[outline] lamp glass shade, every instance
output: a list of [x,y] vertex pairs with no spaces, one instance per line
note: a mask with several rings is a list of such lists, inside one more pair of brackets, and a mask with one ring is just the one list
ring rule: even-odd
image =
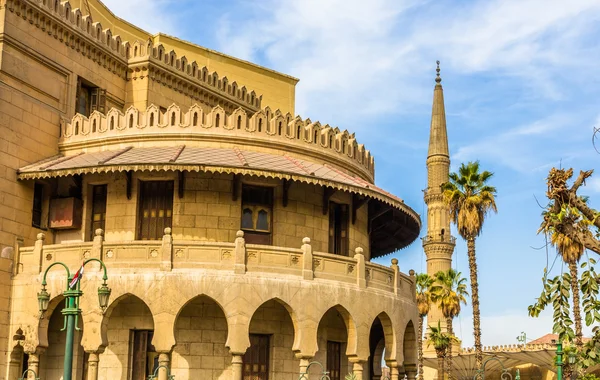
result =
[[575,354],[574,353],[570,353],[568,356],[568,361],[570,365],[575,364],[577,358]]
[[110,299],[111,289],[105,284],[102,285],[102,286],[98,288],[98,290],[99,304],[102,309],[106,309],[108,305],[109,297]]
[[42,289],[40,293],[38,293],[38,299],[39,311],[42,313],[46,312],[48,308],[49,303],[50,295],[46,290],[47,289]]

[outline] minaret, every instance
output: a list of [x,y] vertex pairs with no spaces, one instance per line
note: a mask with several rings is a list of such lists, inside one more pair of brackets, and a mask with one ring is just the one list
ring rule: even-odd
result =
[[[450,163],[443,93],[440,74],[439,61],[437,61],[436,75],[433,102],[428,153],[426,162],[428,179],[427,188],[424,193],[424,200],[427,206],[427,234],[423,239],[423,246],[427,260],[427,273],[432,276],[439,271],[444,271],[451,268],[453,251],[455,246],[455,238],[450,235],[450,209],[444,202],[440,185],[448,181]],[[427,324],[431,326],[441,321],[441,325],[445,326],[445,320],[437,307],[432,306],[427,317]]]

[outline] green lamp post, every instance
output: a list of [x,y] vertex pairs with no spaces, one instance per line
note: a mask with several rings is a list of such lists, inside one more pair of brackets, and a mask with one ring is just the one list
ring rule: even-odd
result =
[[562,380],[563,378],[563,364],[564,364],[562,360],[563,355],[562,346],[562,342],[560,339],[557,344],[556,354],[557,356],[556,367],[557,365],[557,380]]
[[86,264],[93,261],[100,263],[103,270],[103,283],[98,289],[99,305],[103,311],[107,308],[111,290],[106,284],[107,278],[107,272],[105,264],[100,259],[92,258],[83,262],[81,268],[72,276],[67,266],[61,262],[56,262],[50,265],[44,272],[42,284],[42,288],[37,297],[38,298],[39,310],[41,315],[47,311],[50,299],[50,295],[46,289],[47,284],[46,277],[49,270],[56,265],[62,265],[65,269],[67,273],[67,287],[63,294],[66,300],[65,307],[62,311],[65,319],[62,331],[66,331],[66,339],[63,374],[63,380],[72,380],[73,347],[75,330],[80,330],[78,326],[78,321],[81,311],[79,308],[79,298],[84,294],[80,289],[80,280],[83,273],[83,269]]

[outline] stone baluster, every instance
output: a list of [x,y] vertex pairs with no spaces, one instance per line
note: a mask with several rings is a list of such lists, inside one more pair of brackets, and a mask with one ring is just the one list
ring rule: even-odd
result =
[[234,273],[239,274],[246,274],[246,249],[244,235],[243,231],[239,230],[236,234],[234,253],[234,260],[235,258],[234,267]]
[[312,247],[310,244],[310,238],[306,237],[302,239],[303,244],[301,248],[303,253],[303,264],[302,271],[303,279],[308,280],[313,280],[314,276],[313,267],[313,260]]
[[43,233],[38,233],[36,242],[35,242],[33,255],[38,258],[38,266],[37,270],[40,274],[42,270],[43,260],[43,253],[44,249],[43,247],[45,239],[45,234]]
[[161,260],[160,267],[161,271],[171,271],[173,266],[172,254],[173,252],[173,245],[172,230],[169,226],[164,229],[164,233],[162,241],[161,252]]
[[167,368],[171,369],[170,368],[170,360],[169,353],[164,352],[160,352],[162,353],[159,353],[158,362],[159,366],[163,366],[165,367],[159,369],[158,372],[158,380],[168,380],[168,372]]
[[98,380],[98,372],[99,356],[99,352],[97,351],[92,351],[87,353],[89,354],[88,358],[88,364],[87,379],[85,380]]
[[14,250],[13,261],[13,271],[14,275],[15,275],[22,272],[23,270],[23,266],[21,254],[21,248],[23,247],[24,243],[24,239],[21,237],[17,237],[15,240]]
[[399,271],[398,260],[394,257],[391,261],[391,267],[393,271],[394,275],[393,276],[393,285],[394,295],[398,295],[399,275]]
[[242,380],[243,372],[243,354],[240,354],[232,353],[232,380]]
[[357,284],[359,288],[366,288],[366,275],[365,258],[363,253],[363,249],[360,247],[356,247],[355,252],[354,259],[357,261],[356,266],[357,280]]
[[90,258],[93,258],[102,259],[103,248],[104,238],[104,232],[101,228],[94,230],[94,234],[92,248]]

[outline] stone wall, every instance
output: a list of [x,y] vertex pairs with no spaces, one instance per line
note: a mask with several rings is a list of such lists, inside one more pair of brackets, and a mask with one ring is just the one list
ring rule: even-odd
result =
[[15,344],[12,340],[10,325],[10,311],[11,303],[10,296],[12,288],[11,285],[11,278],[13,267],[13,258],[8,256],[12,253],[12,248],[8,248],[1,252],[2,254],[0,257],[0,379],[2,379],[6,370],[8,350],[8,346]]

